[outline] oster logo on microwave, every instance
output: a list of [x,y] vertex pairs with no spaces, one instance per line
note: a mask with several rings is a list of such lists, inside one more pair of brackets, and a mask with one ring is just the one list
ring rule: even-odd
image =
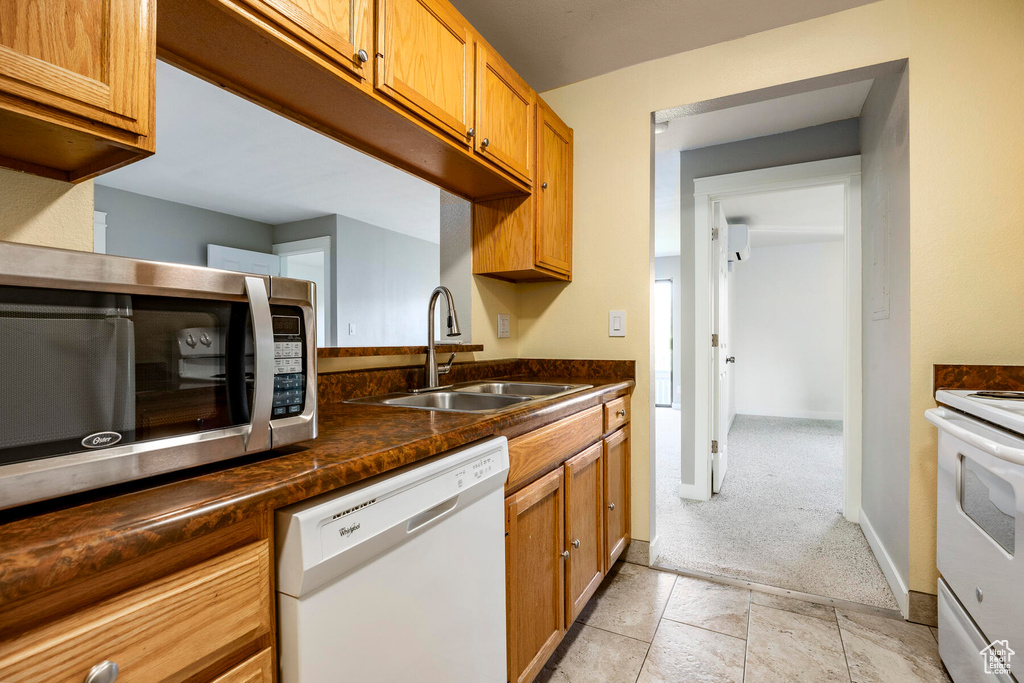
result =
[[108,447],[118,443],[122,438],[121,433],[110,431],[105,431],[92,434],[84,438],[81,443],[83,447],[92,449]]

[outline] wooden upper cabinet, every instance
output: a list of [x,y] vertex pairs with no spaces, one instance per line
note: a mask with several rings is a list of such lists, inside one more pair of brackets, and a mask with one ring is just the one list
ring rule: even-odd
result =
[[[473,225],[473,273],[510,281],[572,280],[572,235],[573,132],[537,97],[534,140],[535,144],[536,172],[531,195],[526,197],[506,197],[479,201],[474,204]],[[477,138],[479,144],[481,128]]]
[[467,147],[470,139],[468,134],[472,112],[472,36],[469,24],[443,0],[378,0],[378,65],[376,73],[376,88],[426,119],[436,127]]
[[373,0],[238,0],[250,6],[272,21],[283,30],[361,81],[365,79],[369,84],[372,71],[372,59],[375,55],[373,24]]
[[475,128],[474,147],[477,152],[497,165],[529,184],[533,177],[534,132],[536,109],[536,94],[503,60],[481,43],[477,43]]
[[543,102],[538,108],[538,157],[536,187],[537,200],[535,254],[537,264],[557,272],[567,274],[571,273],[572,253],[572,231],[573,131],[560,120]]
[[509,678],[514,683],[527,683],[534,680],[563,637],[566,629],[564,585],[565,570],[564,545],[564,472],[560,467],[506,499],[507,648]]
[[568,566],[566,572],[566,622],[572,623],[599,586],[605,574],[605,555],[603,525],[604,512],[603,467],[603,444],[599,442],[565,462],[566,530],[566,546],[569,552]]
[[610,568],[630,542],[630,452],[629,427],[624,427],[604,440],[604,512],[606,567]]
[[153,145],[144,139],[151,134],[155,76],[155,8],[153,0],[6,0],[0,3],[0,158],[0,164],[67,180],[87,178],[106,165],[115,166],[147,154]]

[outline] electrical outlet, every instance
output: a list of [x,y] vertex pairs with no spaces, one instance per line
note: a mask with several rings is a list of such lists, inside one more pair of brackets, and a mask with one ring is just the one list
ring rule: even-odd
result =
[[609,312],[609,331],[608,333],[610,337],[626,337],[626,312],[622,310],[613,310]]
[[510,330],[510,314],[501,314],[500,312],[497,316],[497,335],[499,339],[506,338],[510,338],[511,335]]

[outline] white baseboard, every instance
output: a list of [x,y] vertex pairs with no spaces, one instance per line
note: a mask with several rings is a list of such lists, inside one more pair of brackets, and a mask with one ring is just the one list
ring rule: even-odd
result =
[[843,415],[842,411],[837,412],[819,411],[806,411],[798,410],[790,411],[774,409],[763,409],[737,408],[737,414],[741,415],[806,419],[831,420],[839,421],[843,420]]
[[706,493],[703,487],[699,487],[695,484],[687,484],[681,483],[679,489],[679,497],[692,500],[708,500]]
[[660,548],[660,535],[656,535],[654,539],[649,543],[648,558],[648,566],[652,565],[656,562]]
[[859,516],[861,528],[870,547],[882,570],[885,577],[899,604],[899,609],[904,618],[908,617],[909,593],[906,583],[899,573],[892,559],[878,537],[863,509],[861,509]]

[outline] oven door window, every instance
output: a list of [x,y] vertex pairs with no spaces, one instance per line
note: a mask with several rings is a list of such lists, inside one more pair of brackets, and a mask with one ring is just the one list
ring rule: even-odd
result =
[[1015,552],[1015,520],[1016,501],[1012,485],[974,460],[961,454],[960,459],[960,502],[963,512],[969,517],[994,541],[1011,555]]
[[160,438],[175,437],[249,424],[253,392],[253,342],[248,303],[196,299],[7,287],[0,287],[0,422],[0,464],[30,460]]

